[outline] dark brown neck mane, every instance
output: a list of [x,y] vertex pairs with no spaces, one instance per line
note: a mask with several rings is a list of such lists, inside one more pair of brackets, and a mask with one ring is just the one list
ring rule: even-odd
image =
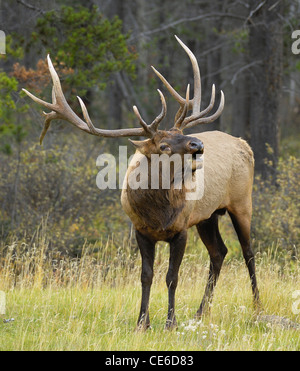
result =
[[148,161],[148,189],[131,189],[128,185],[127,193],[129,202],[133,210],[139,218],[143,221],[144,225],[153,229],[161,231],[164,231],[171,227],[174,222],[184,207],[185,203],[185,188],[183,184],[181,189],[174,189],[174,173],[172,165],[170,171],[170,189],[162,189],[162,168],[159,169],[159,189],[151,189],[151,163],[149,158]]

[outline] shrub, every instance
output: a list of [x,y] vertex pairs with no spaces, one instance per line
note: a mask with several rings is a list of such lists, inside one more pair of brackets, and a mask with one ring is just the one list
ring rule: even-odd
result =
[[277,170],[276,184],[272,184],[271,180],[264,181],[259,177],[256,178],[254,187],[253,200],[253,211],[252,230],[254,239],[260,243],[262,249],[266,249],[275,243],[277,248],[285,255],[287,254],[293,258],[298,257],[298,253],[300,236],[300,200],[299,195],[300,173],[300,159],[290,156],[284,159],[280,158]]
[[3,164],[0,181],[0,218],[2,238],[6,238],[10,232],[20,237],[26,235],[29,240],[34,239],[35,230],[42,221],[47,221],[47,229],[50,246],[72,253],[79,254],[85,240],[92,242],[98,239],[106,239],[115,231],[115,240],[118,241],[118,232],[124,237],[124,227],[128,222],[121,208],[119,197],[119,191],[100,191],[96,185],[96,177],[98,170],[94,161],[99,154],[95,150],[87,156],[86,149],[78,137],[70,137],[63,144],[59,144],[50,149],[45,149],[36,144],[21,152],[19,159],[2,154],[1,160]]

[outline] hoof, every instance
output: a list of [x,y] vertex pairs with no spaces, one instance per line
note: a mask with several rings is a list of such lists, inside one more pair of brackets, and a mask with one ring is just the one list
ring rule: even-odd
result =
[[140,322],[139,322],[136,327],[134,331],[137,332],[144,332],[149,329],[151,330],[152,328],[150,325],[150,323]]
[[166,330],[170,331],[178,329],[177,321],[175,320],[168,320],[166,321],[165,330]]

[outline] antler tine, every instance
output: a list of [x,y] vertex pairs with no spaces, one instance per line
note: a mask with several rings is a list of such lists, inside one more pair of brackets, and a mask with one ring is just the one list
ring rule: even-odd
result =
[[39,140],[40,141],[40,145],[42,145],[43,140],[50,126],[52,120],[58,118],[58,114],[55,112],[53,111],[49,113],[43,112],[43,114],[45,117],[44,126],[41,134]]
[[194,96],[192,101],[193,109],[193,114],[198,112],[200,111],[201,99],[201,78],[199,66],[197,60],[195,56],[189,48],[175,35],[176,39],[188,55],[192,64],[193,71],[194,75]]
[[187,109],[189,104],[190,84],[187,85],[186,96],[186,100],[184,106],[181,106],[175,117],[175,123],[174,128],[180,129],[181,126],[185,118],[187,113]]
[[163,94],[158,88],[157,90],[160,96],[162,105],[162,110],[161,112],[150,125],[150,128],[155,132],[156,132],[160,123],[164,118],[166,115],[167,111],[167,107],[164,95]]
[[33,100],[37,103],[42,105],[46,107],[47,108],[52,110],[54,105],[45,101],[44,101],[39,98],[35,96],[24,88],[21,89]]
[[138,106],[133,106],[133,110],[136,116],[137,116],[142,127],[144,128],[145,132],[150,133],[149,131],[149,127],[147,123],[145,122],[141,116],[141,115],[137,107]]
[[199,113],[195,115],[191,115],[190,117],[185,118],[184,122],[183,120],[182,128],[184,128],[191,122],[198,119],[203,117],[211,111],[214,105],[215,101],[215,86],[213,83],[212,87],[212,91],[211,98],[209,105],[204,110]]
[[80,104],[82,111],[83,115],[88,126],[91,132],[91,133],[96,134],[97,132],[95,127],[92,122],[90,118],[86,107],[82,99],[78,96],[77,97],[77,98]]
[[60,80],[56,71],[53,65],[49,53],[47,56],[48,67],[52,78],[53,84],[52,96],[56,97],[55,98],[55,103],[58,103],[56,102],[62,100],[66,101],[63,93],[61,85]]
[[133,106],[134,113],[135,113],[139,120],[141,125],[148,134],[149,137],[153,137],[157,131],[158,127],[160,123],[166,115],[167,109],[165,98],[162,92],[158,89],[157,90],[160,96],[162,105],[162,110],[161,112],[150,125],[147,125],[147,124],[143,119],[140,114],[138,108],[135,106]]
[[[202,117],[203,115],[196,117],[190,122],[183,127],[185,128],[190,128],[195,126],[199,124],[205,124],[210,123],[216,120],[221,114],[224,108],[225,103],[225,99],[223,91],[221,91],[221,97],[219,106],[217,110],[212,116],[206,117]],[[209,112],[211,109],[210,107]],[[206,107],[209,108],[209,107],[210,106]]]
[[185,99],[180,96],[176,91],[164,77],[164,76],[160,74],[161,73],[154,68],[156,67],[151,66],[151,67],[155,73],[160,79],[162,82],[166,87],[170,93],[175,99],[176,101],[182,105],[186,104],[185,103]]

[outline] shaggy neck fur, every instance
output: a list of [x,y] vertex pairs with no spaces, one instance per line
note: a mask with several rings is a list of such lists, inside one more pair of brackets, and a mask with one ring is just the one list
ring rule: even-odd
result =
[[148,158],[148,189],[131,189],[128,185],[127,194],[129,203],[134,212],[139,218],[145,226],[157,230],[164,231],[171,227],[185,206],[185,188],[183,184],[181,189],[174,189],[174,172],[171,165],[170,176],[170,189],[162,189],[162,168],[159,169],[159,189],[151,189],[151,162]]

